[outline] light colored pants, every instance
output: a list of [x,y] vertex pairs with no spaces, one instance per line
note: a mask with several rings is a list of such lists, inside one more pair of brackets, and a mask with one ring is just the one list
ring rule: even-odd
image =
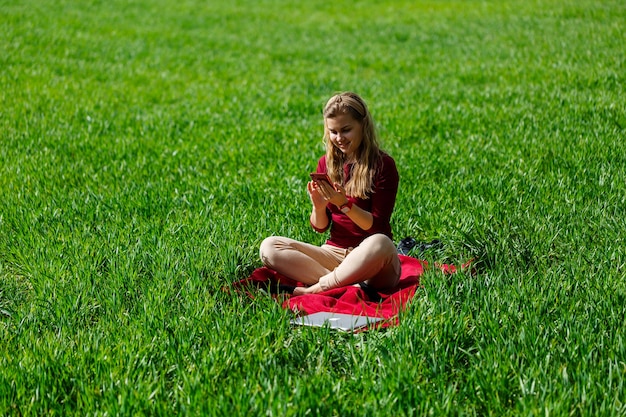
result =
[[324,244],[320,247],[288,238],[274,236],[266,238],[260,246],[260,256],[265,266],[274,270],[285,276],[308,285],[312,285],[319,282],[323,290],[346,286],[365,281],[368,286],[376,290],[381,290],[395,287],[399,282],[401,267],[396,248],[392,240],[384,234],[375,234],[365,239],[358,247],[345,249]]

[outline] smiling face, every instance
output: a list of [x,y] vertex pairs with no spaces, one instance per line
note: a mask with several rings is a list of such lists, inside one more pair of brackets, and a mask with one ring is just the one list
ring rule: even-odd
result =
[[326,128],[328,132],[328,137],[332,144],[350,159],[356,156],[355,152],[359,149],[363,138],[362,123],[354,118],[349,114],[339,114],[334,117],[325,119]]

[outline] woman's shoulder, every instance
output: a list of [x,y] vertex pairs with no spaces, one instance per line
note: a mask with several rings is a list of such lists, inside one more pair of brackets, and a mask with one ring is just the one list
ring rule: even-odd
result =
[[395,161],[392,156],[391,156],[387,153],[383,151],[380,151],[380,166],[384,169],[396,169],[396,166]]
[[327,164],[326,159],[326,155],[322,155],[318,160],[317,167],[317,172],[327,172],[327,168],[326,170]]
[[376,171],[374,179],[375,188],[379,191],[383,189],[391,191],[393,190],[397,190],[399,181],[399,174],[394,159],[388,154],[381,151],[377,170]]
[[388,161],[395,164],[395,161],[391,155],[390,155],[386,152],[381,150],[380,153],[381,160],[386,161]]

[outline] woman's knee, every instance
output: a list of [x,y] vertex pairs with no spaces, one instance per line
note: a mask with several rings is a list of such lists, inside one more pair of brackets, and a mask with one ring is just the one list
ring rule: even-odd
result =
[[376,259],[381,263],[380,268],[374,276],[367,280],[367,284],[374,289],[385,289],[395,287],[399,281],[401,270],[401,265],[398,256],[396,247],[392,240],[387,236],[383,234],[378,234],[370,237],[368,258]]
[[267,266],[271,266],[278,250],[279,245],[279,238],[275,236],[271,236],[264,239],[261,244],[259,248],[259,253],[262,263]]
[[360,244],[369,250],[373,254],[396,254],[397,252],[395,245],[391,239],[387,236],[379,233],[368,237]]

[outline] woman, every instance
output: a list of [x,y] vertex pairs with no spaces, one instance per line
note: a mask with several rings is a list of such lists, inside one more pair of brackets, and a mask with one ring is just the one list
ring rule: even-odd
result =
[[316,180],[308,182],[307,189],[312,205],[310,220],[311,226],[321,234],[330,228],[330,237],[321,247],[287,238],[274,236],[266,238],[261,244],[260,255],[264,265],[288,277],[308,285],[296,288],[294,295],[320,292],[335,288],[365,282],[371,289],[384,290],[396,286],[399,280],[401,269],[397,251],[392,239],[390,220],[395,203],[399,179],[394,160],[388,155],[380,150],[373,121],[365,103],[357,94],[350,92],[334,95],[327,103],[324,109],[324,140],[327,153],[319,159],[316,172],[327,174],[332,183]]

